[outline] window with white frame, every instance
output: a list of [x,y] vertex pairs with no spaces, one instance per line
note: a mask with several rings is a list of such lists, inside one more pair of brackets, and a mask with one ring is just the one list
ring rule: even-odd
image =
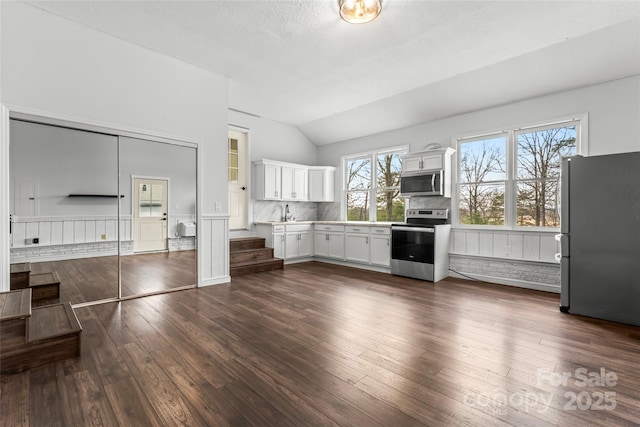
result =
[[580,145],[580,119],[573,119],[558,123],[515,129],[487,135],[458,139],[457,216],[458,225],[489,226],[500,226],[510,228],[559,228],[558,204],[560,168],[562,157],[578,154]]
[[343,159],[344,174],[343,217],[349,221],[404,221],[404,198],[400,196],[400,176],[402,169],[400,157],[408,151],[406,147],[395,148],[345,157]]

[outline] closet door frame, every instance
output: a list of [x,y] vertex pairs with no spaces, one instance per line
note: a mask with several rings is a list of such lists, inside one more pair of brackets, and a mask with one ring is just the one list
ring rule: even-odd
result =
[[[0,201],[0,218],[9,218],[10,180],[10,161],[9,156],[10,136],[9,131],[11,118],[41,124],[111,135],[118,137],[128,137],[142,139],[154,142],[176,145],[195,149],[196,159],[196,201],[196,230],[201,230],[201,214],[200,210],[201,190],[201,156],[198,143],[188,139],[161,135],[150,131],[126,129],[95,122],[89,122],[85,120],[57,115],[14,106],[0,105]],[[192,285],[139,295],[122,297],[121,282],[120,261],[118,261],[118,297],[75,304],[72,307],[79,307],[125,300],[145,296],[198,287],[202,281],[200,272],[202,249],[202,240],[196,236],[197,265],[196,272],[196,283]],[[0,277],[0,292],[10,291],[9,269],[10,261],[10,254],[9,221],[1,220],[0,225],[0,269],[3,273]],[[118,246],[120,246],[120,232],[118,228]],[[118,217],[120,217],[120,204],[118,204]],[[118,257],[121,249],[118,249]]]

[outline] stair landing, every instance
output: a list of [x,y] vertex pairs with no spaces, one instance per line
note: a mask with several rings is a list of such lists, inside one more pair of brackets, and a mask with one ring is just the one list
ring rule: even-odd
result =
[[82,328],[70,304],[58,304],[35,308],[31,307],[32,289],[26,288],[8,292],[0,293],[0,374],[11,374],[16,373],[52,362],[80,356],[80,339]]

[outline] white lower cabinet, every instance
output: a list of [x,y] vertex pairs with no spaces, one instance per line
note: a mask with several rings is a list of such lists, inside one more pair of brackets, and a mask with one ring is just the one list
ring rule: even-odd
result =
[[256,234],[266,238],[267,246],[274,247],[274,257],[290,260],[315,257],[322,259],[349,262],[377,267],[390,268],[390,227],[373,225],[366,223],[362,225],[340,225],[333,223],[324,223],[320,222],[315,224],[307,223],[276,223],[272,226],[263,223],[256,225]]
[[362,263],[369,263],[370,258],[369,251],[369,241],[370,239],[368,226],[360,226],[356,227],[348,226],[345,229],[345,260],[348,261]]
[[386,267],[390,266],[391,244],[390,239],[390,227],[371,227],[370,240],[370,264]]
[[284,259],[285,255],[285,232],[274,232],[273,235],[273,241],[274,257],[277,258]]
[[344,226],[317,224],[314,227],[314,256],[342,260],[344,259]]
[[285,259],[289,259],[313,256],[313,243],[312,224],[302,224],[298,225],[286,225],[285,242]]

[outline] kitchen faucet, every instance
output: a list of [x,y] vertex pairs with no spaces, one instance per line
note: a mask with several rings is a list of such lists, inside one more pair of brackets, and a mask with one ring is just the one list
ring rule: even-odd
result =
[[294,221],[294,217],[293,216],[290,212],[289,210],[289,206],[290,205],[286,204],[285,209],[285,221]]

